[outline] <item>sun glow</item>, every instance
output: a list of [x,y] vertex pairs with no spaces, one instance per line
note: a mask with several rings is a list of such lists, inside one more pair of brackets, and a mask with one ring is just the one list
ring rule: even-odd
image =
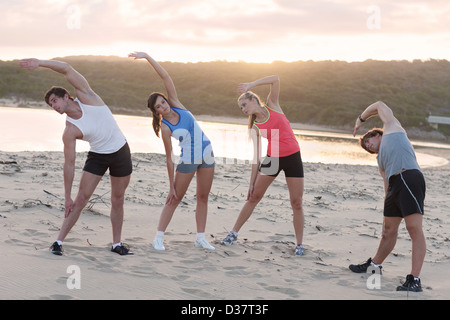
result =
[[308,2],[289,0],[189,0],[144,0],[93,0],[88,2],[63,0],[24,0],[19,2],[0,2],[0,11],[4,13],[5,19],[0,20],[0,30],[4,30],[0,47],[0,60],[8,60],[32,57],[45,59],[73,55],[107,55],[125,56],[131,51],[147,51],[165,61],[190,62],[222,60],[256,62],[315,60],[332,60],[361,61],[369,59],[385,60],[450,59],[450,35],[447,22],[450,6],[421,0],[410,0],[397,4],[383,0],[374,5],[370,1],[343,0]]

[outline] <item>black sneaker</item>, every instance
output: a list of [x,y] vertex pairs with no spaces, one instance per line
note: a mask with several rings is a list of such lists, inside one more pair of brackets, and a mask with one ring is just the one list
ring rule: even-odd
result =
[[402,285],[397,287],[397,291],[404,291],[421,292],[423,291],[421,286],[421,282],[420,279],[418,279],[416,280],[412,274],[408,274],[406,277],[406,281]]
[[[349,267],[350,270],[356,273],[367,273],[367,270],[370,266],[371,268],[372,259],[370,257],[366,262],[362,264],[356,265],[351,264]],[[382,268],[383,267],[379,266],[379,273],[381,276],[382,272]],[[372,273],[375,273],[375,270],[372,270]],[[372,266],[373,268],[377,268],[373,266]]]
[[60,256],[63,254],[63,250],[62,245],[59,245],[56,241],[50,246],[50,250],[51,250],[53,254],[57,255],[61,255]]
[[114,249],[112,246],[111,251],[119,254],[120,255],[132,255],[133,253],[128,250],[130,250],[128,246],[128,245],[121,243],[123,244],[116,246]]

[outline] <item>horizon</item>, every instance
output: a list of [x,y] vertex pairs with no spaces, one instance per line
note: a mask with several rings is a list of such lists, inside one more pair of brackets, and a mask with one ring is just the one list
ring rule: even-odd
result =
[[[354,60],[352,61],[335,59],[313,60],[314,59],[304,60],[286,61],[280,60],[276,60],[264,62],[259,62],[239,60],[232,60],[222,59],[199,61],[180,61],[158,60],[159,62],[168,63],[176,63],[187,64],[223,62],[224,63],[235,63],[258,64],[289,63],[310,62],[333,62],[356,63],[361,63],[369,61],[386,62],[400,62],[405,61],[411,63],[418,61],[422,62],[433,61],[445,61],[450,62],[450,59],[442,58],[437,58],[429,57],[431,58],[420,59],[422,58],[402,59],[388,59],[390,60],[368,58],[363,60]],[[91,54],[81,54],[77,55],[57,56],[49,58],[46,57],[37,59],[44,60],[67,59],[87,59],[85,60],[94,59],[99,59],[106,58],[105,59],[129,60],[133,60],[132,58],[125,56],[113,55]],[[6,59],[0,59],[0,61],[5,62],[10,62],[19,61],[27,57],[22,58]]]

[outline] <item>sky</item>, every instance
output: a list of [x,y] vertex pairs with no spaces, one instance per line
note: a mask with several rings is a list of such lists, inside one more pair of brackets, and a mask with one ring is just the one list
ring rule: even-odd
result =
[[325,60],[363,61],[367,59],[384,60],[445,59],[450,60],[450,1],[446,0],[0,0],[0,61],[33,57],[44,59],[74,55],[112,55],[126,57],[129,52],[144,51],[160,61],[194,62],[223,60],[255,62]]

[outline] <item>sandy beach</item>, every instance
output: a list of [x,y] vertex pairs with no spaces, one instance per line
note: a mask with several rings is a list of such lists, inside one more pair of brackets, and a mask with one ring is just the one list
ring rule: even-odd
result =
[[[65,254],[61,256],[52,255],[48,248],[56,238],[64,213],[63,175],[63,152],[0,152],[0,238],[1,248],[0,299],[129,299],[210,300],[367,299],[450,299],[449,214],[449,190],[450,170],[449,166],[424,169],[427,185],[426,211],[424,221],[427,243],[427,254],[421,276],[424,293],[395,292],[395,288],[410,271],[411,244],[403,222],[396,247],[383,265],[384,271],[379,289],[367,289],[367,275],[351,273],[348,269],[349,263],[361,263],[374,254],[380,238],[382,224],[383,186],[377,167],[305,163],[305,194],[304,199],[306,256],[298,257],[293,256],[294,236],[288,195],[283,173],[277,178],[248,222],[241,231],[238,245],[224,247],[220,242],[232,226],[245,200],[248,186],[249,164],[218,164],[210,197],[207,230],[207,239],[216,247],[215,251],[195,248],[195,180],[174,216],[165,236],[166,252],[156,252],[151,246],[159,217],[168,189],[164,155],[155,154],[132,154],[134,171],[126,196],[123,241],[131,247],[135,255],[121,256],[110,252],[111,228],[109,217],[109,177],[104,177],[86,209],[64,243]],[[77,153],[76,185],[79,180],[86,153]],[[75,274],[72,266],[78,267],[80,288],[70,288],[69,282]]]

